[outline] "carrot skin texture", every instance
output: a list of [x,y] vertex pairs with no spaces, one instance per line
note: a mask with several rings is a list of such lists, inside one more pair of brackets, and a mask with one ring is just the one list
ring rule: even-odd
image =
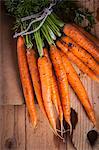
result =
[[94,45],[93,42],[88,39],[83,33],[78,30],[80,29],[78,29],[72,25],[70,24],[66,24],[64,27],[63,32],[68,36],[73,39],[73,40],[87,51],[99,62],[99,48]]
[[79,77],[76,72],[72,65],[66,56],[63,52],[60,52],[61,54],[62,59],[66,73],[67,73],[67,77],[69,82],[71,86],[74,90],[78,97],[80,101],[84,107],[86,111],[88,116],[89,116],[89,118],[95,126],[96,122],[94,111],[89,100],[88,96],[82,83],[79,78]]
[[71,43],[72,45],[68,47],[71,52],[85,63],[96,75],[99,75],[99,67],[98,63],[94,60],[92,56],[89,54],[82,48],[77,44],[69,37],[65,36],[67,37],[62,37],[63,42],[64,40],[64,45]]
[[27,50],[27,58],[29,69],[31,76],[33,84],[34,89],[38,103],[40,108],[42,112],[46,115],[45,108],[44,108],[42,96],[41,87],[39,73],[37,63],[37,59],[35,51],[31,49]]
[[24,43],[23,37],[19,37],[17,43],[17,53],[18,61],[20,76],[21,81],[24,95],[28,111],[29,111],[30,118],[32,123],[34,127],[35,128],[37,124],[37,117],[36,110],[34,102],[34,96],[33,89],[30,76],[29,73],[29,71],[27,63],[25,48]]
[[49,55],[47,48],[44,48],[43,51],[44,55],[48,60],[50,66],[52,67],[52,65]]
[[68,83],[67,78],[64,67],[63,66],[61,58],[59,51],[56,47],[57,46],[52,45],[50,48],[50,55],[52,62],[54,66],[55,72],[57,77],[59,89],[60,94],[61,98],[62,106],[65,119],[67,123],[71,126],[70,115],[70,111],[71,113],[70,108],[70,100],[69,96]]
[[89,39],[98,47],[99,47],[99,39],[93,35],[83,29],[84,28],[78,25],[74,24],[73,25],[77,28],[78,28],[80,32],[81,32]]
[[69,59],[71,61],[78,66],[79,69],[83,72],[87,74],[90,78],[99,83],[99,78],[95,75],[93,71],[91,70],[78,58],[70,51],[68,50],[68,46],[67,45],[63,45],[60,41],[57,41],[56,43],[59,48],[60,48],[62,52],[64,52]]
[[[56,110],[59,116],[58,103],[56,97],[56,95],[54,94],[56,94],[54,90],[55,90],[54,83],[55,85],[55,77],[53,73],[53,70],[52,72],[52,76],[51,81],[52,79],[51,86],[51,97],[52,101],[55,106]],[[49,57],[48,50],[45,48],[43,49],[44,55],[47,59],[50,67],[51,67],[51,71],[52,69],[52,64]]]
[[55,133],[57,133],[56,128],[56,121],[54,112],[53,107],[53,105],[51,99],[51,77],[52,75],[51,70],[47,59],[45,56],[38,59],[38,65],[40,76],[41,83],[42,93],[43,100],[46,113],[51,126],[52,126],[53,130],[54,128]]
[[[52,69],[52,80],[51,89],[52,96],[50,97],[52,97],[52,101],[54,104],[60,119],[61,124],[63,121],[63,113],[60,99],[58,87],[55,75],[53,71]],[[46,56],[48,60],[49,64],[51,66],[51,70],[52,68],[52,64],[50,59],[49,56],[48,51],[45,47],[43,51],[44,51],[44,56]]]

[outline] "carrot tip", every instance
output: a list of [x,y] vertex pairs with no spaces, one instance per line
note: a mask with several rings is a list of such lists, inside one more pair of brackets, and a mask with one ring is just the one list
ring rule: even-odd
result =
[[72,126],[73,125],[69,124],[70,128],[70,136],[72,133]]

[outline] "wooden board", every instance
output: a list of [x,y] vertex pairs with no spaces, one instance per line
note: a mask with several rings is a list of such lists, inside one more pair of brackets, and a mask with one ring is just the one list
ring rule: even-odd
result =
[[[90,149],[92,149],[96,150],[98,146],[99,149],[99,143],[98,145],[99,139],[96,145],[96,147],[91,148],[91,146],[90,146],[88,141],[86,135],[93,127],[91,123],[88,118],[87,118],[84,110],[81,105],[78,101],[78,100],[75,96],[74,94],[73,96],[73,92],[71,92],[71,96],[73,100],[72,103],[73,108],[78,112],[78,123],[74,132],[73,137],[73,142],[75,146],[78,150],[79,149],[82,147],[82,149],[92,150]],[[98,126],[99,120],[99,110],[97,109],[99,106],[99,102],[98,104],[99,98],[99,84],[98,84],[90,79],[89,77],[81,72],[80,72],[78,68],[76,68],[80,75],[80,78],[88,94],[89,98],[91,102],[94,107],[96,113],[97,123],[97,130],[99,130],[99,124]],[[97,6],[99,6],[95,4],[99,4],[99,3],[95,3],[98,2],[93,0],[89,1],[81,0],[81,1],[80,5],[84,7],[84,8],[88,8],[89,10],[94,12],[94,16],[96,16]],[[96,35],[98,38],[99,36],[99,31],[98,33],[99,25],[97,29],[97,24],[99,24],[99,23],[96,19],[96,23],[97,23],[92,30],[92,33]],[[83,141],[81,142],[78,141]]]
[[25,150],[25,141],[26,137],[25,139],[25,132],[26,134],[25,129],[25,105],[21,106],[12,106],[8,105],[10,106],[0,106],[0,150],[9,150],[7,149],[15,150],[13,149],[21,150]]
[[[0,106],[0,150],[9,150],[7,149],[16,150],[51,150],[75,150],[72,145],[69,138],[67,137],[66,143],[64,143],[56,137],[53,134],[50,128],[46,119],[44,119],[43,115],[38,107],[38,105],[36,106],[38,114],[38,126],[36,130],[34,130],[30,123],[27,110],[24,104],[21,106]],[[75,94],[71,88],[70,89],[71,105],[78,113],[78,123],[75,130],[74,131],[73,137],[73,141],[77,149],[78,150],[98,150],[99,148],[99,139],[96,143],[94,147],[91,147],[87,139],[86,135],[89,130],[92,129],[92,125],[85,113],[85,112]],[[80,70],[76,67],[75,67],[77,71],[80,75],[80,77],[88,93],[88,95],[94,107],[97,119],[97,126],[95,129],[99,130],[99,85],[93,81],[86,75],[79,71]],[[92,10],[95,10],[95,17],[97,16],[98,2],[97,0],[80,0],[80,4],[85,7],[87,7]],[[97,23],[92,31],[92,33],[96,34],[97,37],[99,37],[99,20],[97,20]]]
[[17,59],[16,48],[16,42],[13,38],[12,33],[11,35],[12,30],[11,30],[13,26],[11,17],[5,14],[4,9],[3,10],[0,4],[1,11],[0,16],[0,105],[9,105],[7,104],[14,105],[19,105],[23,104],[24,100],[23,99],[22,92],[20,84],[18,69]]

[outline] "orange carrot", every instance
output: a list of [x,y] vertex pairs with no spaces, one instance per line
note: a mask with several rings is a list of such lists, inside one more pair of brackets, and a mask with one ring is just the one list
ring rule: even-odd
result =
[[24,43],[23,37],[20,36],[18,39],[17,44],[17,50],[18,62],[20,74],[21,81],[24,95],[28,111],[29,111],[30,118],[32,123],[34,127],[35,128],[37,124],[37,117],[36,110],[34,102],[34,96],[33,89],[30,77],[27,63],[26,56],[25,48]]
[[49,57],[49,54],[47,48],[44,48],[43,51],[45,57],[47,57],[49,63],[52,68],[52,64],[51,61]]
[[42,90],[42,94],[44,105],[47,115],[49,121],[51,126],[56,134],[57,134],[56,125],[56,121],[54,112],[52,103],[51,98],[51,80],[52,76],[51,78],[52,74],[51,69],[48,62],[48,59],[44,56],[45,57],[40,57],[38,60],[38,65],[40,76]]
[[34,89],[37,99],[37,100],[42,112],[45,114],[46,114],[45,109],[43,103],[42,95],[41,88],[40,80],[38,68],[37,63],[37,59],[35,51],[31,49],[27,50],[27,58],[29,69],[31,76],[33,84]]
[[99,79],[94,73],[94,72],[89,69],[80,59],[75,56],[72,52],[68,50],[68,46],[66,44],[65,46],[59,41],[56,42],[56,43],[59,48],[66,54],[69,59],[70,60],[75,64],[76,64],[81,71],[85,73],[92,79],[99,83]]
[[77,44],[69,37],[65,36],[67,37],[62,37],[62,40],[66,43],[63,43],[68,45],[71,44],[73,45],[69,46],[68,47],[71,52],[72,50],[72,53],[84,62],[95,74],[99,75],[99,65],[97,63],[89,53],[88,53],[82,48]]
[[74,26],[70,24],[67,24],[65,25],[63,30],[65,34],[71,38],[78,44],[86,50],[99,62],[99,48],[94,45],[93,42],[88,39],[83,33],[79,31],[79,29]]
[[[54,103],[57,112],[59,116],[58,102],[57,102],[57,97],[55,92],[55,87],[54,87],[54,84],[55,84],[56,80],[54,74],[53,74],[53,71],[52,71],[52,82],[51,82],[51,98],[53,103]],[[46,48],[43,49],[44,55],[48,60],[49,65],[51,67],[51,70],[52,70],[52,64],[51,64],[50,58],[49,58],[48,50]],[[58,86],[56,85],[56,86]],[[57,91],[58,92],[58,91]],[[58,93],[57,94],[58,94]]]
[[[54,84],[56,81],[54,80],[56,80],[53,72],[52,70],[52,81],[51,84],[52,82],[51,87],[51,98],[53,103],[54,103],[56,110],[59,116],[58,104],[57,99],[55,94],[57,93],[54,93],[55,89]],[[49,65],[51,67],[51,71],[52,69],[52,65],[51,61],[49,57],[48,51],[45,47],[43,50],[44,54],[44,56],[48,59]]]
[[71,128],[70,114],[71,110],[70,112],[70,101],[68,87],[68,83],[67,78],[64,67],[62,61],[61,56],[58,49],[57,50],[56,46],[52,45],[50,48],[50,54],[52,62],[54,66],[55,71],[57,78],[59,86],[59,90],[61,98],[63,111],[66,122],[70,125]]
[[68,80],[70,84],[79,98],[80,101],[84,107],[90,119],[93,123],[95,126],[96,122],[95,115],[92,107],[87,94],[84,87],[77,74],[75,70],[70,62],[66,56],[63,52],[60,52],[62,59],[65,70],[66,71]]
[[79,28],[79,32],[80,31],[89,39],[97,46],[99,47],[99,39],[97,38],[93,35],[84,30],[83,27],[79,26],[80,25],[73,24],[78,30]]
[[[63,120],[63,113],[61,103],[59,94],[58,87],[54,72],[52,71],[52,78],[51,91],[52,102],[54,103],[56,109],[60,119],[61,125],[62,128]],[[49,64],[51,67],[52,70],[52,64],[51,61],[49,57],[48,51],[45,47],[43,51],[44,52],[44,56],[46,56],[48,60]]]

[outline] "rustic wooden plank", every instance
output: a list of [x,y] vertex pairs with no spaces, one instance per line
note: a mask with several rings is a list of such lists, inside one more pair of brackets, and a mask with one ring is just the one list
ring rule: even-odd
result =
[[21,106],[0,106],[0,150],[12,149],[12,150],[16,149],[14,150],[25,150],[25,105]]
[[[25,110],[24,106],[20,107],[16,106],[15,107],[11,106],[0,106],[0,149],[5,150],[9,147],[13,148],[11,149],[23,150],[27,149],[28,150],[34,149],[35,150],[51,150],[49,149],[56,150],[64,150],[62,149],[70,150],[74,150],[74,149],[71,145],[69,140],[67,138],[67,143],[65,144],[61,142],[54,136],[46,120],[41,113],[37,105],[37,108],[39,120],[39,124],[38,125],[37,130],[33,130],[33,128],[29,122],[28,118],[28,114],[26,111],[26,125],[25,122]],[[73,141],[76,146],[78,150],[98,150],[99,148],[99,144],[97,140],[95,147],[91,148],[87,140],[86,135],[88,131],[92,128],[92,126],[88,118],[85,113],[84,108],[83,110],[82,106],[74,93],[72,89],[70,89],[71,102],[71,106],[78,112],[78,123],[75,130],[74,129]],[[80,73],[80,77],[87,91],[95,110],[96,114],[97,120],[99,120],[99,112],[98,107],[99,109],[99,102],[98,104],[99,98],[98,94],[99,89],[99,85],[90,79],[76,68],[77,72]],[[89,8],[93,6],[94,0],[93,1],[91,0],[91,6],[87,4],[90,2],[83,0],[85,1],[81,3],[87,7],[87,5],[88,5]],[[99,129],[99,122],[97,122],[97,129]],[[2,79],[0,75],[0,77],[0,82]],[[96,27],[96,33],[98,33]],[[96,4],[95,2],[95,7],[97,7]],[[1,56],[0,58],[0,63],[1,61]],[[26,129],[26,135],[25,133],[24,129],[25,131]]]
[[0,150],[5,150],[10,148],[12,149],[16,148],[16,141],[14,137],[14,106],[0,106]]
[[16,43],[12,36],[12,26],[13,26],[11,17],[5,14],[5,12],[3,6],[1,5],[2,6],[1,9],[2,13],[0,13],[0,35],[3,35],[1,36],[0,37],[0,105],[7,104],[14,105],[19,105],[23,103],[22,91],[20,85],[18,69],[17,60],[16,47]]
[[[96,84],[94,81],[92,84],[92,91],[93,91],[92,95],[94,102],[94,107],[96,115],[97,123],[96,128],[99,132],[99,94],[96,93],[99,93],[99,84]],[[94,32],[97,37],[99,38],[99,1],[95,0],[93,0],[94,4],[93,2],[94,8],[94,14],[96,21],[96,23],[94,28],[95,32]],[[93,147],[93,150],[95,150],[99,149],[99,137],[98,140],[97,139],[95,147]]]
[[[2,129],[3,123],[3,118],[2,107],[0,107],[0,129]],[[3,130],[0,130],[0,148],[1,150],[1,145],[2,135],[1,137]]]
[[93,2],[94,10],[95,14],[94,12],[95,16],[94,14],[96,21],[96,23],[94,28],[95,30],[95,34],[99,39],[99,1],[95,0],[93,0],[94,4]]
[[[85,150],[83,149],[91,150],[92,148],[89,143],[87,139],[87,132],[92,129],[92,125],[88,118],[87,117],[80,103],[78,103],[78,101],[76,97],[71,93],[72,97],[73,97],[72,99],[74,100],[72,104],[75,109],[78,113],[78,123],[74,132],[73,139],[73,141],[75,145],[77,148],[78,149]],[[96,94],[94,89],[93,91],[93,83],[95,88],[97,85],[97,83],[96,83],[90,79],[87,75],[84,75],[81,71],[80,75],[81,81],[82,81],[87,92],[91,102],[94,107],[95,110],[97,110],[99,109],[95,108],[94,104],[95,104],[97,100],[97,103],[98,103],[97,99],[96,99],[91,95],[94,94],[97,96],[98,96],[98,91]],[[95,2],[92,0],[88,1],[82,0],[81,3],[82,6],[87,8],[92,11],[94,10],[93,3]],[[93,149],[97,149],[97,145],[95,145]],[[92,33],[96,34],[95,33],[93,28]],[[98,111],[95,113],[99,115],[99,111]],[[99,90],[99,86],[97,89]],[[97,105],[99,106],[99,104],[97,104]],[[78,70],[77,71],[78,73]]]
[[[78,114],[78,123],[75,130],[74,129],[73,138],[73,142],[75,146],[75,148],[76,146],[78,150],[79,149],[81,148],[82,150],[87,149],[87,150],[91,150],[91,148],[87,140],[87,132],[92,129],[92,125],[85,112],[81,104],[75,94],[72,93],[72,90],[71,93],[72,97],[71,99],[72,103],[72,107],[75,109]],[[85,89],[86,89],[91,102],[92,102],[91,94],[92,90],[90,87],[91,87],[91,79],[85,75],[81,73],[80,72],[80,77],[82,82],[83,82]]]
[[17,146],[17,148],[15,149],[20,150],[25,150],[25,105],[21,105],[23,106],[14,106],[15,115],[14,116],[14,136],[16,140]]
[[[76,113],[77,111],[76,107],[77,105],[76,106],[77,101],[77,97],[76,97],[74,92],[70,86],[69,87],[69,91],[71,103],[71,108],[75,109]],[[65,144],[67,144],[66,148],[68,149],[66,150],[75,150],[75,147],[74,149],[73,145],[70,140],[69,136],[68,135],[66,141],[67,139],[67,143]],[[75,65],[73,65],[78,71],[79,73],[79,71]],[[74,104],[76,105],[73,105]]]
[[66,144],[64,144],[61,140],[57,139],[58,138],[54,136],[52,130],[51,130],[47,121],[43,115],[40,111],[41,110],[37,107],[39,106],[35,107],[37,108],[38,116],[38,124],[37,129],[34,130],[33,127],[32,127],[30,122],[29,121],[28,114],[26,111],[26,149],[29,150],[33,149],[36,150],[47,150],[45,149],[50,150],[50,149],[53,150],[59,150],[66,149]]
[[[99,94],[96,93],[99,93],[99,84],[96,84],[94,81],[92,84],[92,89],[93,93],[92,91],[92,97],[94,102],[94,106],[96,117],[97,122],[96,129],[98,132],[99,130]],[[97,139],[96,144],[93,148],[93,150],[98,150],[99,148],[99,137],[98,140]]]

